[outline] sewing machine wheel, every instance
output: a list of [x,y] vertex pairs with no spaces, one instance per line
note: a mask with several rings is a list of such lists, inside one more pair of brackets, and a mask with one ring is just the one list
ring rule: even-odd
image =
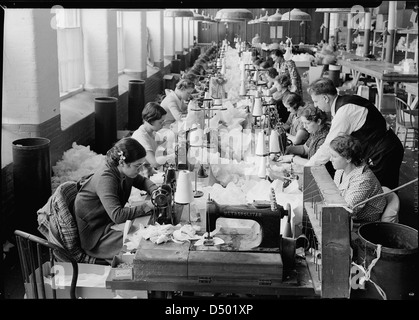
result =
[[154,206],[159,207],[164,207],[168,205],[168,201],[169,197],[170,196],[168,191],[164,189],[159,188],[155,190],[154,190],[151,196],[151,201]]

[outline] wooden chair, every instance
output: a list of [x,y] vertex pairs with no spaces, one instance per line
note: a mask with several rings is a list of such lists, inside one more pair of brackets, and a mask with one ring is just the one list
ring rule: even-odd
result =
[[[397,223],[399,222],[398,215],[400,207],[400,201],[396,193],[392,192],[385,196],[387,204],[381,217],[381,222],[388,222]],[[391,190],[388,187],[382,186],[383,192],[387,192]]]
[[[54,266],[57,261],[57,254],[61,257],[65,257],[71,264],[72,268],[71,281],[69,298],[76,299],[76,287],[78,276],[78,264],[67,251],[37,236],[19,230],[15,230],[16,240],[20,263],[26,294],[26,298],[31,299],[46,299],[48,298],[57,299],[57,276],[65,276],[52,272]],[[50,279],[52,284],[45,283],[45,278]],[[58,283],[62,285],[63,278],[61,278]]]
[[402,138],[400,138],[405,148],[407,142],[412,142],[413,149],[417,149],[418,135],[418,109],[411,109],[407,103],[401,99],[395,96],[396,118],[396,135],[403,134]]
[[[46,240],[55,245],[62,248],[67,251],[77,263],[90,263],[104,265],[109,265],[104,259],[99,259],[89,256],[81,247],[79,236],[73,208],[75,199],[77,194],[77,183],[73,181],[66,181],[58,186],[45,205],[37,211],[38,217],[38,231],[44,236]],[[58,256],[59,261],[67,261],[65,257]]]

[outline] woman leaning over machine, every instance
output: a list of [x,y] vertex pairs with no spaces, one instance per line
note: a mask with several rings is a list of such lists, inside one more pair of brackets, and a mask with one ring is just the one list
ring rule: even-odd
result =
[[[146,151],[146,162],[152,167],[156,169],[167,162],[175,161],[175,153],[169,151],[165,143],[166,142],[163,138],[159,139],[157,133],[162,127],[167,113],[165,109],[155,102],[148,102],[142,112],[143,124],[133,133],[132,138],[137,139]],[[165,149],[166,154],[157,151],[161,149]]]
[[291,146],[287,147],[286,152],[288,154],[293,154],[298,157],[294,157],[293,162],[300,165],[304,165],[323,143],[324,142],[329,131],[330,127],[328,120],[327,114],[320,109],[314,106],[310,105],[305,108],[301,113],[301,122],[310,135],[308,139],[304,145],[299,145]]
[[303,144],[308,140],[309,134],[302,124],[301,119],[301,114],[304,108],[305,108],[305,104],[301,96],[295,93],[291,92],[286,96],[283,100],[284,105],[290,113],[288,119],[283,126],[284,130],[288,132],[287,135],[287,139],[294,145],[299,145]]
[[111,228],[113,226],[144,215],[151,214],[153,207],[151,202],[145,201],[138,206],[130,207],[125,206],[130,196],[132,187],[146,191],[150,194],[159,187],[150,180],[139,174],[145,161],[146,151],[138,141],[129,137],[120,140],[107,152],[105,164],[94,173],[83,181],[74,203],[75,214],[82,248],[91,256],[100,259],[104,259],[110,263],[115,255],[119,253],[123,245],[123,232]]
[[358,139],[348,134],[344,134],[336,137],[330,143],[331,162],[335,170],[334,181],[339,190],[341,195],[347,203],[349,208],[353,210],[351,215],[354,223],[361,223],[379,221],[386,205],[386,201],[384,197],[378,197],[369,201],[362,205],[356,206],[357,204],[378,194],[383,193],[382,187],[376,176],[366,164],[361,157],[362,153],[361,144]]
[[174,90],[166,89],[165,91],[166,97],[161,101],[161,106],[165,109],[167,113],[163,126],[169,128],[171,124],[181,119],[182,114],[187,114],[187,106],[184,102],[189,99],[193,91],[194,91],[195,85],[191,80],[181,79],[177,84]]

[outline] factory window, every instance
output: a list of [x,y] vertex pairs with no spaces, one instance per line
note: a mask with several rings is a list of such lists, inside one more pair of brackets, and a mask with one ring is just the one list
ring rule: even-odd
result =
[[124,37],[122,23],[123,16],[123,12],[121,11],[117,11],[117,40],[118,60],[118,73],[121,74],[123,73],[123,70],[125,66],[125,62],[124,43]]
[[80,9],[58,9],[56,14],[57,22],[57,39],[58,53],[59,75],[59,81],[60,95],[61,99],[65,98],[73,93],[82,91],[85,80],[84,79],[83,43],[83,36],[80,18]]

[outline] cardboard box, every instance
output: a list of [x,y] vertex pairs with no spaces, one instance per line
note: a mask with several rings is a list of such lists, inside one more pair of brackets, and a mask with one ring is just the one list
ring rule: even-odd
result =
[[[135,254],[121,254],[114,257],[112,262],[111,265],[112,268],[110,272],[110,276],[112,280],[133,280],[134,276],[134,267],[133,262]],[[126,264],[125,266],[121,267],[119,265],[122,264]]]
[[[92,264],[86,264],[78,263],[78,279],[76,289],[76,294],[77,298],[88,299],[112,299],[115,295],[112,290],[106,288],[106,279],[111,269],[111,266],[107,266]],[[50,262],[46,262],[42,265],[44,277],[46,298],[49,299],[53,298],[53,287],[56,288],[56,295],[57,299],[70,299],[70,284],[73,271],[71,263],[61,262],[54,263],[54,272],[51,272]],[[25,298],[34,298],[33,288],[31,284],[25,284]],[[38,293],[42,292],[40,282],[39,271],[37,268],[36,273]],[[51,274],[55,274],[56,283],[52,282]]]

